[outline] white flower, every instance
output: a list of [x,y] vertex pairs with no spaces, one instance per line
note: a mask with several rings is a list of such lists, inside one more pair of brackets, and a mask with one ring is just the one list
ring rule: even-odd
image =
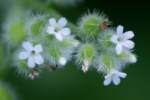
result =
[[105,76],[104,85],[107,86],[112,82],[115,84],[113,85],[119,85],[120,83],[120,78],[124,78],[128,75],[127,74],[114,69],[112,70]]
[[27,63],[29,68],[33,68],[37,65],[36,64],[38,65],[43,64],[44,60],[40,53],[43,52],[43,49],[41,45],[40,44],[33,46],[32,43],[28,42],[23,42],[22,46],[24,49],[24,51],[20,52],[19,55],[19,59],[22,60],[26,60],[27,58]]
[[117,27],[116,34],[114,34],[111,38],[112,43],[116,44],[116,52],[117,54],[121,54],[124,48],[129,49],[130,49],[134,48],[134,44],[135,45],[133,41],[129,40],[134,37],[134,33],[132,31],[128,31],[124,33],[123,32],[123,26],[120,25]]
[[66,27],[67,23],[68,23],[66,19],[67,18],[63,18],[63,17],[59,19],[57,23],[55,18],[50,18],[49,21],[49,25],[47,29],[47,33],[51,35],[54,35],[56,39],[59,39],[57,40],[61,41],[65,38],[70,35],[71,31],[70,32],[70,28]]
[[60,57],[59,61],[58,62],[59,64],[63,66],[64,65],[67,63],[67,59],[64,57]]

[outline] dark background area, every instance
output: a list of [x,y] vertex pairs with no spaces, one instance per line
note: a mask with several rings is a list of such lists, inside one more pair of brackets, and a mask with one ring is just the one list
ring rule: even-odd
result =
[[[63,15],[67,17],[74,22],[84,13],[88,10],[92,11],[94,8],[98,11],[102,11],[108,15],[110,20],[112,20],[114,26],[121,24],[121,25],[125,26],[125,30],[133,30],[135,34],[134,40],[136,44],[135,51],[138,57],[138,62],[133,65],[129,65],[129,67],[124,71],[128,73],[128,77],[122,81],[119,86],[115,86],[111,85],[107,87],[103,86],[103,80],[102,76],[95,71],[90,71],[85,74],[78,70],[74,64],[68,64],[66,68],[49,73],[45,73],[37,79],[33,81],[21,77],[16,73],[14,69],[10,70],[9,74],[7,76],[6,82],[10,83],[11,85],[16,91],[21,100],[150,100],[150,62],[149,64],[150,56],[150,3],[145,0],[140,1],[138,0],[127,1],[123,0],[118,1],[104,0],[87,0],[78,6],[70,9],[60,10],[64,12]],[[0,21],[4,21],[1,18]],[[0,16],[3,14],[1,12]]]

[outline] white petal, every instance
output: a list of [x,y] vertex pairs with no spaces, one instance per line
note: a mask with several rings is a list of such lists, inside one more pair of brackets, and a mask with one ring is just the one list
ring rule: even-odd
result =
[[29,56],[29,52],[20,52],[19,55],[19,59],[22,60],[27,59]]
[[107,79],[111,77],[111,74],[107,74],[107,76],[106,74],[104,78]]
[[35,64],[34,57],[29,57],[28,62],[28,67],[30,68],[34,68],[35,66]]
[[66,18],[63,17],[59,19],[58,23],[61,27],[65,27],[67,23],[67,22]]
[[114,44],[118,43],[118,35],[113,35],[111,38],[111,42],[116,43]]
[[111,79],[109,78],[107,79],[105,79],[103,83],[105,85],[103,86],[107,86],[111,83]]
[[63,57],[61,57],[58,62],[60,65],[65,65],[67,61],[67,59]]
[[126,32],[123,34],[125,39],[130,39],[134,37],[134,33],[131,31],[127,31],[129,32]]
[[55,32],[55,28],[50,26],[47,28],[47,33],[50,34],[54,34]]
[[121,25],[120,24],[117,28],[117,33],[118,35],[122,35],[123,33],[123,29],[125,28]]
[[117,44],[116,48],[116,52],[118,55],[122,53],[123,49],[121,44]]
[[55,26],[56,24],[56,19],[55,18],[51,18],[49,19],[49,23],[51,26]]
[[71,32],[69,28],[64,28],[63,30],[62,28],[61,35],[62,33],[65,37],[66,36],[70,35]]
[[57,40],[61,41],[65,38],[59,33],[56,33],[55,36]]
[[31,43],[29,42],[23,42],[22,47],[27,51],[32,51],[33,49],[33,47]]
[[134,42],[131,41],[131,40],[127,40],[123,42],[122,45],[127,48],[130,49],[134,48],[135,45]]
[[127,74],[122,72],[118,72],[119,77],[124,78],[126,78]]
[[43,64],[44,60],[42,56],[40,55],[35,55],[34,57],[35,63],[39,65],[42,64]]
[[113,77],[113,81],[114,85],[119,85],[120,83],[120,78],[118,76],[114,75]]
[[43,50],[42,46],[39,44],[35,46],[34,49],[35,52],[38,53],[42,52]]

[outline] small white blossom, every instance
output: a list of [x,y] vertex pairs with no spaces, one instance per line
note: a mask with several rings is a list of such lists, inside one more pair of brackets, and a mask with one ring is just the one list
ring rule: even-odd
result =
[[121,54],[124,48],[129,49],[133,49],[135,44],[134,43],[134,42],[129,39],[132,39],[134,37],[134,33],[132,31],[128,31],[124,33],[123,32],[123,26],[120,25],[117,27],[116,34],[114,34],[111,38],[112,43],[116,44],[116,52],[117,54]]
[[49,25],[47,29],[47,33],[51,35],[54,35],[57,40],[61,41],[65,38],[70,35],[71,31],[70,32],[70,28],[66,27],[67,23],[68,23],[66,19],[66,18],[63,17],[59,19],[58,22],[57,22],[55,18],[50,18],[49,21]]
[[64,57],[60,57],[59,61],[58,62],[59,64],[63,66],[64,65],[67,63],[67,59]]
[[33,46],[32,43],[28,42],[23,42],[22,46],[24,49],[24,51],[20,52],[19,55],[19,59],[22,60],[27,60],[27,64],[29,68],[33,68],[37,65],[36,64],[38,65],[43,64],[44,60],[40,53],[43,52],[43,49],[41,45],[40,44]]
[[128,75],[127,74],[114,69],[112,70],[105,76],[104,85],[107,86],[112,82],[115,84],[113,85],[119,85],[120,83],[120,78],[124,78]]

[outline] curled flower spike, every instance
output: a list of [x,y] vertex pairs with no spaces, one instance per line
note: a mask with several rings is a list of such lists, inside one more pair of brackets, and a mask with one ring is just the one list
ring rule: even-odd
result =
[[50,18],[49,20],[49,24],[47,29],[47,33],[51,35],[54,35],[57,40],[61,41],[65,39],[65,38],[71,34],[70,28],[67,28],[66,26],[68,22],[67,22],[66,18],[63,18],[63,17],[59,19],[57,23],[55,18]]
[[42,56],[41,57],[41,52],[43,52],[43,49],[41,45],[40,44],[33,46],[32,43],[28,42],[23,42],[22,47],[25,49],[23,51],[19,53],[19,59],[22,60],[26,60],[27,58],[27,63],[29,68],[33,68],[37,65],[35,64],[39,65],[44,63],[44,60]]
[[[46,13],[42,14],[38,14],[33,16],[29,14],[25,15],[22,19],[22,13],[20,13],[21,19],[16,16],[19,16],[15,14],[9,18],[16,17],[18,22],[14,24],[10,18],[10,22],[5,27],[4,32],[6,32],[6,36],[4,35],[6,39],[12,41],[3,41],[5,46],[5,42],[9,44],[11,48],[7,51],[15,51],[11,53],[14,57],[14,63],[17,68],[17,71],[21,74],[31,79],[34,79],[39,76],[40,72],[47,70],[53,71],[59,68],[65,68],[66,64],[71,60],[76,62],[81,68],[80,69],[85,73],[90,69],[94,68],[100,73],[105,75],[105,79],[103,84],[106,86],[112,83],[115,85],[119,85],[120,81],[120,78],[125,78],[128,74],[121,72],[128,64],[137,63],[137,56],[131,51],[134,47],[135,43],[131,40],[134,36],[134,33],[131,31],[123,32],[123,26],[119,25],[115,31],[111,26],[111,22],[105,14],[97,12],[90,13],[90,12],[81,17],[77,25],[74,24],[68,21],[65,17],[62,17],[57,20],[56,18],[61,15],[54,10],[50,8],[50,14]],[[27,41],[23,42],[22,47],[22,51],[18,53],[20,50],[20,48],[17,48],[20,43],[25,40],[31,40],[32,42]],[[62,0],[62,2],[68,2],[68,0]],[[50,0],[53,4],[55,0]],[[24,13],[24,10],[19,11]],[[53,16],[53,19],[48,17]],[[29,21],[26,21],[26,18],[29,19]],[[9,45],[5,47],[8,49]],[[42,43],[40,44],[34,44],[36,43]],[[57,0],[58,2],[61,0]],[[77,0],[70,0],[75,1]],[[69,26],[68,23],[69,22]]]
[[134,37],[134,33],[132,31],[128,31],[124,33],[123,32],[123,26],[120,25],[117,27],[116,34],[114,34],[111,38],[111,42],[115,44],[116,44],[116,52],[118,55],[122,53],[123,49],[124,48],[129,49],[133,49],[135,44],[134,43],[134,42],[129,39],[132,39]]
[[107,86],[112,82],[115,84],[113,85],[119,85],[120,83],[120,78],[124,78],[128,75],[127,74],[114,69],[113,69],[105,76],[104,85]]

